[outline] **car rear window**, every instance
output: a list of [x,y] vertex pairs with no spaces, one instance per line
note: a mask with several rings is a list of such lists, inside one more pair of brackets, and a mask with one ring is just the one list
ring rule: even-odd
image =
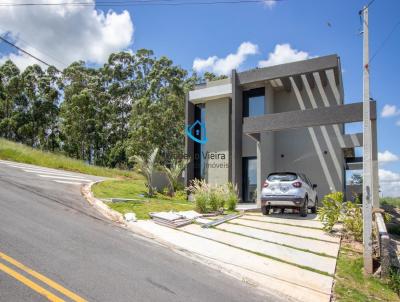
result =
[[293,181],[297,179],[297,175],[293,173],[272,173],[274,174],[270,174],[267,179],[269,181]]

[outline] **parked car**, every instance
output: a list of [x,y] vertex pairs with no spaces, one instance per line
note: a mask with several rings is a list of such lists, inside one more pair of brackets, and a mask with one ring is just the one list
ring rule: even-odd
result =
[[316,184],[312,184],[310,180],[304,174],[291,172],[270,173],[264,183],[261,194],[261,207],[263,215],[268,215],[271,209],[280,208],[283,212],[285,208],[298,208],[301,216],[306,218],[309,208],[312,213],[316,213],[318,205],[318,195],[316,190],[317,186]]

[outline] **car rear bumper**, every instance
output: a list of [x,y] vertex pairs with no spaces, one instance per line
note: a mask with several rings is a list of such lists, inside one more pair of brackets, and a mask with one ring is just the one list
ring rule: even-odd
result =
[[261,205],[263,206],[284,207],[299,207],[303,206],[304,202],[304,198],[303,198],[296,196],[291,195],[287,195],[285,196],[262,196],[261,201]]

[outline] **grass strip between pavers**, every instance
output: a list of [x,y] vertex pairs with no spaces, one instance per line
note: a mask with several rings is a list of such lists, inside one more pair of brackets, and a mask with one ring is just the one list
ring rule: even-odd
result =
[[249,226],[238,223],[234,223],[230,221],[229,221],[225,223],[227,223],[235,225],[247,227],[256,229],[270,232],[274,232],[275,233],[287,235],[296,237],[301,238],[309,239],[319,241],[331,243],[337,243],[327,240],[319,239],[311,237],[305,236],[301,236],[284,232],[277,231],[268,229],[258,228],[260,227]]
[[241,219],[252,221],[265,223],[274,224],[284,225],[288,226],[304,228],[318,230],[322,230],[322,228],[313,227],[309,226],[305,226],[290,224],[282,222],[281,222],[263,221],[254,219],[246,218],[242,216]]
[[311,253],[319,256],[336,259],[336,257],[323,253],[313,251],[306,249],[296,247],[281,243],[279,243],[251,236],[235,232],[224,230],[217,227],[214,227],[214,229],[228,233],[229,233],[245,237],[273,244],[285,247],[290,248],[304,252]]
[[246,249],[229,244],[216,240],[205,237],[200,235],[194,234],[191,233],[181,229],[175,229],[190,235],[209,240],[234,248],[247,252],[266,258],[273,260],[290,265],[303,269],[326,276],[333,277],[333,275],[323,271],[306,266],[301,265],[284,260],[276,257],[257,252]]

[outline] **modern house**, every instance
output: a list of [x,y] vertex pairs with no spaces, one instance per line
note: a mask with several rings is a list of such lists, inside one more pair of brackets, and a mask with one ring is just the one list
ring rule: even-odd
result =
[[[270,172],[285,171],[300,172],[306,174],[312,182],[318,185],[319,199],[329,192],[350,190],[346,186],[346,169],[362,169],[362,158],[355,156],[355,148],[363,146],[363,133],[345,134],[344,124],[363,121],[363,102],[345,104],[340,59],[336,54],[312,59],[240,72],[232,70],[231,78],[209,82],[198,86],[188,94],[186,102],[186,124],[187,128],[186,153],[193,159],[187,168],[185,175],[187,184],[193,178],[204,179],[210,183],[220,184],[230,182],[237,185],[242,202],[259,202],[259,193],[266,177]],[[376,120],[376,104],[372,101],[370,105],[372,120]],[[376,161],[376,144],[373,157]]]

